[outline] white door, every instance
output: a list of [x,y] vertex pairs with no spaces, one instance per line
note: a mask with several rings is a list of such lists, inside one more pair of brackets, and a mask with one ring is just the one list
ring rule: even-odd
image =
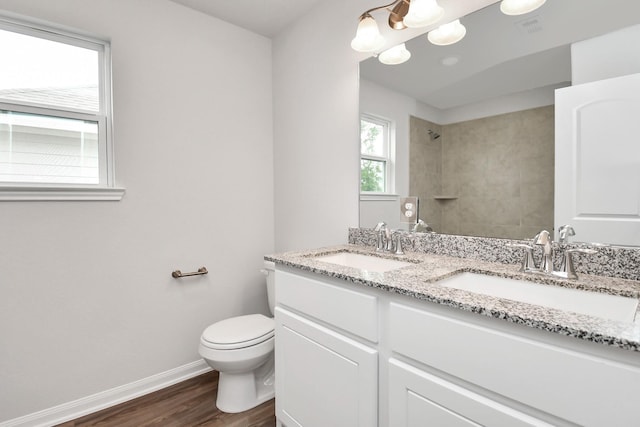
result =
[[567,224],[571,225],[576,231],[575,241],[600,242],[622,245],[640,245],[640,73],[570,87],[557,90],[555,103],[555,228]]
[[331,330],[281,308],[277,307],[275,311],[276,325],[276,414],[279,421],[289,427],[299,426],[308,427],[371,427],[377,425],[378,376],[377,351]]
[[395,427],[479,427],[483,426],[500,427],[551,427],[551,425],[448,382],[436,376],[423,371],[392,358],[389,363],[389,425]]

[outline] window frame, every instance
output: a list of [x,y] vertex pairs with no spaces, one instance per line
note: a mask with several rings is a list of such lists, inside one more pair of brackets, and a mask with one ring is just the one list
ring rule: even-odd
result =
[[396,198],[395,189],[395,125],[391,120],[369,113],[360,113],[360,122],[365,121],[384,127],[384,141],[386,156],[379,156],[362,153],[362,135],[360,134],[359,176],[361,180],[362,168],[362,160],[367,160],[380,161],[385,163],[385,188],[383,192],[371,191],[362,191],[359,183],[359,191],[361,200],[385,200],[389,198]]
[[126,189],[116,186],[115,177],[112,113],[111,65],[111,49],[108,41],[77,32],[64,29],[40,22],[0,14],[0,29],[91,50],[98,52],[99,94],[99,107],[97,112],[52,106],[48,106],[27,102],[16,102],[8,100],[0,100],[0,110],[22,113],[96,122],[98,127],[98,160],[99,184],[22,183],[0,181],[0,201],[47,200],[121,200]]

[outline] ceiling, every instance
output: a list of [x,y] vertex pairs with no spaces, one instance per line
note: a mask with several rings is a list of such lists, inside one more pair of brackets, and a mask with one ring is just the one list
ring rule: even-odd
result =
[[261,35],[272,38],[288,25],[311,10],[315,4],[322,0],[228,0],[224,1],[216,0],[171,0],[177,3],[199,11]]
[[[408,41],[406,45],[412,56],[408,62],[398,65],[383,65],[374,57],[361,62],[360,73],[362,78],[407,95],[426,104],[442,110],[511,94],[544,88],[548,90],[571,84],[570,44],[576,41],[587,39],[624,27],[640,23],[640,0],[549,0],[539,9],[523,16],[506,16],[499,11],[499,4],[494,4],[462,18],[461,22],[467,27],[466,38],[452,46],[436,46],[429,43],[424,35]],[[443,59],[455,57],[459,61],[453,66],[443,66]],[[384,19],[376,16],[379,22]]]
[[[392,66],[380,64],[374,57],[362,62],[360,68],[361,77],[440,109],[448,109],[505,95],[542,88],[549,90],[570,84],[571,77],[570,44],[640,22],[640,0],[548,0],[540,9],[523,16],[507,16],[500,13],[496,3],[460,19],[467,28],[467,35],[462,41],[451,46],[436,46],[429,44],[424,34],[408,41],[406,47],[413,53],[408,63]],[[323,0],[170,0],[267,37],[272,38],[297,19],[306,14]],[[446,9],[459,7],[456,3],[476,0],[440,0]],[[443,66],[442,59],[454,57],[459,61],[454,66]],[[387,19],[381,11],[374,14],[380,25]]]

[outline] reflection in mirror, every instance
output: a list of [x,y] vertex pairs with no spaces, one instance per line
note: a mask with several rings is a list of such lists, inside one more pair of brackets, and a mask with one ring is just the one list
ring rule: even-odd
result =
[[[552,0],[531,14],[512,17],[499,13],[499,3],[462,18],[468,35],[457,44],[449,46],[433,46],[421,35],[405,44],[412,54],[411,61],[395,66],[383,65],[373,57],[362,62],[360,68],[360,111],[388,119],[395,124],[396,195],[420,197],[420,217],[437,232],[479,236],[529,239],[542,229],[552,230],[564,224],[554,224],[554,164],[573,161],[569,159],[554,159],[554,93],[556,89],[581,83],[640,72],[640,59],[635,49],[640,39],[640,3],[635,0]],[[382,220],[400,229],[398,199],[362,200],[360,204],[360,227],[371,227]],[[586,40],[601,49],[618,52],[617,58],[602,60],[614,64],[600,67],[572,55],[572,45]],[[607,42],[608,34],[631,26],[634,40],[604,48],[598,45]],[[571,241],[581,241],[579,227],[574,227],[576,232]]]

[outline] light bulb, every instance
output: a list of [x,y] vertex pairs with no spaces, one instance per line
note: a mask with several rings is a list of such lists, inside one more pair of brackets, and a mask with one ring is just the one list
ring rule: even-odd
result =
[[454,44],[462,39],[466,34],[466,28],[461,24],[459,20],[456,20],[441,26],[435,30],[429,32],[427,38],[433,44],[442,46]]
[[403,23],[408,27],[413,28],[424,27],[435,23],[443,17],[444,13],[444,9],[438,5],[436,0],[411,0],[407,14],[403,19]]
[[381,53],[378,57],[379,61],[384,64],[389,65],[397,65],[405,62],[411,58],[411,54],[406,48],[405,43],[401,43]]
[[519,15],[528,13],[542,6],[547,0],[502,0],[500,7],[501,12],[507,15]]
[[358,52],[375,52],[382,48],[385,42],[379,31],[377,23],[369,14],[362,16],[358,26],[356,35],[351,43],[351,47]]

